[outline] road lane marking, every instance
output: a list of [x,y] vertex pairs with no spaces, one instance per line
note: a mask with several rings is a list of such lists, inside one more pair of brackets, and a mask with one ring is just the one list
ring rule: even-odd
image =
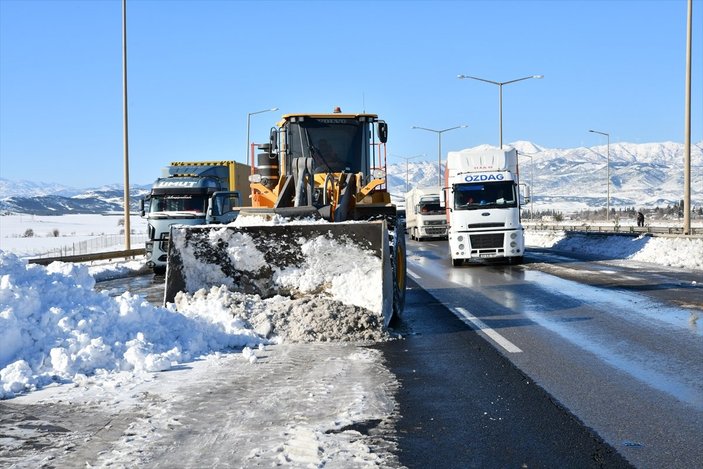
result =
[[417,274],[411,270],[406,267],[406,270],[409,275],[415,279],[420,279],[421,277]]
[[474,316],[465,309],[460,307],[455,308],[455,310],[460,316],[469,321],[479,330],[483,332],[499,345],[505,349],[508,353],[522,353],[522,350],[507,339],[491,328],[479,319]]

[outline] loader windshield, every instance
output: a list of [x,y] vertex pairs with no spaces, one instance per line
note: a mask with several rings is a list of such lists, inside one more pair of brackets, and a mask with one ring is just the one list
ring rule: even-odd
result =
[[458,184],[454,186],[454,209],[465,210],[488,208],[508,208],[517,207],[517,199],[515,189],[515,185],[513,181],[498,181],[500,182],[477,183]]
[[365,124],[353,119],[318,119],[308,118],[303,121],[289,124],[289,155],[288,164],[296,157],[312,157],[314,162],[314,172],[351,172],[355,173],[363,171],[362,146]]

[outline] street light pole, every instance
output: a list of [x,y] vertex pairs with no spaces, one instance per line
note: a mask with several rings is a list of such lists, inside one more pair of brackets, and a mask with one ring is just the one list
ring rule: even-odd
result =
[[412,129],[416,129],[423,130],[436,133],[438,136],[438,185],[441,189],[442,185],[441,158],[441,139],[442,133],[461,128],[465,128],[469,125],[460,125],[457,126],[440,130],[431,129],[417,126],[413,126]]
[[692,0],[688,0],[687,5],[687,37],[686,60],[685,99],[684,138],[684,218],[683,233],[687,235],[691,234],[691,153],[691,62],[692,40]]
[[609,137],[610,137],[609,133],[593,130],[589,130],[589,132],[598,134],[603,135],[607,137],[607,204],[606,221],[609,221],[610,203],[610,174],[609,151]]
[[409,160],[417,158],[427,156],[424,154],[419,154],[421,155],[417,155],[409,157],[405,157],[398,155],[390,155],[392,156],[396,156],[405,160],[406,162],[406,194],[409,190]]
[[250,147],[249,149],[250,143],[250,119],[252,115],[258,114],[266,112],[276,111],[280,108],[276,107],[275,108],[267,109],[259,111],[251,112],[247,114],[247,143],[245,155],[245,165],[249,159]]
[[540,79],[544,77],[543,75],[533,75],[520,78],[504,82],[499,82],[481,78],[472,76],[464,75],[462,74],[457,76],[458,79],[471,79],[484,82],[490,83],[499,86],[499,143],[501,150],[503,146],[502,117],[503,111],[502,113],[503,89],[503,85],[505,85],[525,80],[532,79]]

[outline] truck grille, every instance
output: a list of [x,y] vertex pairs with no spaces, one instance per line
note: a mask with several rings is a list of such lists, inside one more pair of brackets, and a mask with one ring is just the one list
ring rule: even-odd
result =
[[470,235],[471,249],[503,248],[504,243],[504,233],[491,234],[478,234]]
[[447,233],[446,227],[425,227],[424,230],[427,234],[427,235],[446,236],[446,231]]

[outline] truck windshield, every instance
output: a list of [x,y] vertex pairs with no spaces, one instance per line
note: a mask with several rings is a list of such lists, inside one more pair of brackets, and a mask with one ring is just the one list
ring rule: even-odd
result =
[[205,195],[176,195],[165,194],[161,195],[151,195],[150,212],[185,212],[183,211],[204,213],[206,209],[207,199]]
[[513,181],[501,181],[497,182],[456,184],[454,187],[454,208],[467,210],[483,208],[508,208],[517,207],[517,198]]
[[419,213],[423,215],[442,215],[446,212],[440,206],[439,196],[436,197],[429,197],[421,199],[419,205]]
[[362,172],[360,159],[362,144],[363,124],[355,119],[318,119],[308,118],[303,121],[290,124],[289,131],[289,147],[292,158],[304,156],[314,158],[314,172]]

